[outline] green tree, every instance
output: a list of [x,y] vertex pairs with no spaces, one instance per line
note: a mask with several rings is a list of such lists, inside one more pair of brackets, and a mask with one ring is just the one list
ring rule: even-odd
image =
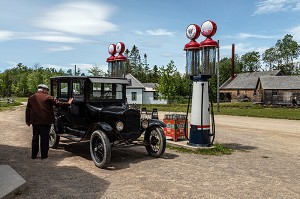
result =
[[150,73],[150,82],[154,83],[158,83],[159,71],[158,67],[156,66],[158,65],[154,65],[154,66]]
[[267,65],[267,70],[272,70],[276,67],[275,65],[277,58],[278,55],[276,53],[275,47],[271,47],[271,48],[265,50],[265,51],[262,55],[262,59]]
[[173,99],[174,101],[177,92],[176,91],[176,83],[174,75],[177,70],[173,60],[171,60],[169,64],[165,67],[163,65],[160,69],[160,75],[158,79],[158,82],[159,86],[157,87],[157,91],[161,94],[162,98],[167,100],[169,104]]
[[[293,36],[289,34],[287,34],[282,40],[278,40],[274,46],[266,50],[263,55],[263,61],[268,64],[269,67],[273,69],[281,69],[286,75],[295,74],[296,70],[296,63],[293,61],[298,58],[300,54],[300,48],[299,44],[295,41],[293,40]],[[278,64],[276,66],[272,66],[273,62]]]
[[251,51],[253,52],[249,52],[241,56],[241,63],[243,67],[242,70],[244,72],[250,72],[259,71],[261,68],[260,60],[260,56],[259,52]]
[[97,66],[93,66],[92,68],[87,71],[93,76],[105,76],[106,75],[104,71]]

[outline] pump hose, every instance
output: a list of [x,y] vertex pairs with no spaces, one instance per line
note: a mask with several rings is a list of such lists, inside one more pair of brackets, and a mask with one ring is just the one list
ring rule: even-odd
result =
[[190,93],[188,97],[188,104],[186,114],[185,122],[184,129],[184,133],[187,140],[189,140],[187,133],[187,124],[188,120],[187,122],[188,118],[188,114],[190,105],[190,102],[192,93],[191,89],[192,91],[191,87],[192,89],[192,84],[189,84],[189,89]]
[[209,83],[209,94],[211,109],[211,113],[212,129],[212,133],[209,135],[212,136],[212,139],[209,145],[213,145],[213,144],[215,137],[215,124],[214,115],[213,106],[212,93],[212,89],[210,85]]

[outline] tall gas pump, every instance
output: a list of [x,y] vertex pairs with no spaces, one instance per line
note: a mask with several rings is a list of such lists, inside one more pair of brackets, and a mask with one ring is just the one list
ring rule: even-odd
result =
[[[126,57],[122,55],[125,49],[125,44],[122,42],[120,42],[115,45],[116,44],[110,44],[108,48],[108,51],[111,56],[107,58],[106,62],[108,63],[108,72],[110,77],[120,77],[124,78],[125,76],[125,65]],[[118,54],[116,57],[115,54],[118,53]]]
[[120,77],[124,78],[125,76],[125,65],[126,57],[121,54],[124,52],[125,48],[125,44],[123,42],[119,42],[118,44],[117,42],[116,48],[116,52],[119,54],[115,57],[116,71],[116,77]]
[[108,51],[111,56],[107,58],[106,62],[108,63],[108,72],[110,77],[115,77],[116,75],[115,57],[114,55],[116,54],[116,45],[114,44],[110,44],[108,48]]
[[[186,72],[190,77],[193,82],[192,97],[192,105],[190,125],[190,129],[189,140],[188,145],[195,146],[211,146],[213,143],[215,134],[215,130],[213,114],[213,110],[212,101],[210,104],[209,95],[210,90],[209,85],[209,80],[215,73],[216,50],[219,46],[217,42],[210,38],[216,33],[217,28],[216,24],[212,21],[208,20],[202,24],[201,29],[197,24],[192,24],[188,26],[186,31],[186,35],[191,41],[185,45],[184,49],[186,52]],[[195,41],[200,35],[200,33],[207,38],[199,44]],[[210,110],[212,117],[212,123],[210,120]]]

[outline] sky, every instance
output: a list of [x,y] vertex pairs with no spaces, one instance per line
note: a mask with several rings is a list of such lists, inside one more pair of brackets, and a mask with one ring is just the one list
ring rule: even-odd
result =
[[[205,20],[213,20],[217,25],[217,32],[212,38],[220,43],[220,58],[231,57],[231,46],[235,43],[235,53],[240,56],[248,52],[255,51],[262,53],[267,49],[275,45],[276,41],[283,38],[287,34],[291,34],[294,40],[300,44],[300,0],[212,0],[208,1],[198,0],[108,0],[96,0],[92,1],[84,0],[0,0],[0,72],[13,67],[20,63],[29,67],[34,67],[38,64],[41,68],[70,69],[74,70],[75,65],[86,74],[91,67],[96,66],[107,72],[108,45],[123,42],[130,51],[133,45],[137,46],[141,56],[147,53],[148,63],[151,69],[155,64],[159,67],[165,66],[173,60],[178,71],[184,73],[186,60],[184,46],[189,40],[186,36],[186,28],[191,24],[201,25]],[[201,35],[196,42],[200,42],[206,38]]]

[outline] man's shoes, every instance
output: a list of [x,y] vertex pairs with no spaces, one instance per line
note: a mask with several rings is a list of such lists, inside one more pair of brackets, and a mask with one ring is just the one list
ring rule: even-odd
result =
[[47,159],[49,157],[47,156],[43,157],[40,158],[42,159]]
[[33,156],[30,158],[35,159],[36,159],[36,156]]

